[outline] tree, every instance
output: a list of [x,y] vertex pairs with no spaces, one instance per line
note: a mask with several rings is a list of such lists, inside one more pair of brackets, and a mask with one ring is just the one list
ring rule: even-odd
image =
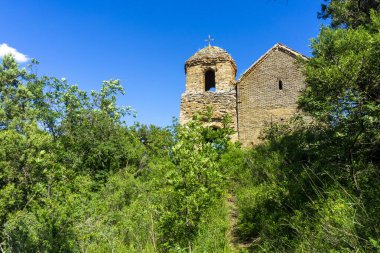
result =
[[379,106],[380,98],[380,78],[379,74],[380,64],[380,15],[372,11],[372,22],[368,24],[368,28],[360,27],[356,29],[334,29],[324,28],[316,40],[312,41],[313,57],[307,62],[305,72],[308,86],[300,101],[300,106],[314,117],[330,127],[341,141],[340,143],[346,150],[348,159],[352,161],[357,156],[363,155],[370,161],[378,163],[380,159],[377,155],[379,148],[379,123],[380,110]]
[[320,18],[327,19],[331,19],[331,27],[345,27],[356,28],[362,25],[370,23],[371,19],[370,14],[371,10],[378,11],[380,10],[380,0],[325,0],[328,4],[322,4],[321,12],[317,14]]
[[14,58],[10,55],[5,55],[0,66],[0,129],[16,129],[19,131],[23,131],[23,126],[37,119],[38,109],[38,102],[42,96],[44,86],[36,76],[36,75],[30,73],[25,69],[20,69]]
[[198,231],[199,224],[204,215],[220,198],[224,190],[225,183],[225,174],[219,163],[220,159],[220,155],[228,150],[230,133],[233,131],[227,123],[222,129],[215,129],[210,126],[204,126],[205,121],[211,121],[211,111],[197,115],[186,125],[178,126],[175,137],[175,142],[170,151],[170,165],[165,168],[164,181],[164,185],[160,191],[161,195],[166,197],[164,197],[163,205],[159,205],[160,214],[160,226],[161,234],[160,241],[164,249],[168,249],[176,247],[191,249],[191,243]]

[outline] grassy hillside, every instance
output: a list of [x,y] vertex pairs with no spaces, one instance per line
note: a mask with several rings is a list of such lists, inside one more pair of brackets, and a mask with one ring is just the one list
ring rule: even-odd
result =
[[[20,68],[11,56],[5,56],[0,67],[0,252],[380,252],[380,149],[380,89],[380,18],[378,1],[365,2],[358,10],[352,1],[332,1],[323,7],[321,16],[331,18],[333,26],[323,28],[318,38],[312,41],[313,57],[301,63],[306,76],[307,88],[300,99],[299,106],[309,119],[295,118],[285,124],[268,126],[262,137],[262,144],[253,148],[243,148],[228,139],[232,132],[226,117],[223,128],[217,129],[204,126],[204,122],[210,120],[210,112],[201,112],[186,126],[173,125],[166,128],[141,125],[127,126],[123,119],[134,111],[129,107],[117,107],[116,95],[124,92],[118,80],[104,81],[100,90],[87,93],[61,79],[35,75],[33,69],[37,61],[27,70]],[[359,20],[351,20],[356,15]]]

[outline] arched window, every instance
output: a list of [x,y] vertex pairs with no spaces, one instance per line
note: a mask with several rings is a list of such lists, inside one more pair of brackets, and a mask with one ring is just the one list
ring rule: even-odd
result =
[[282,80],[279,80],[279,90],[282,90],[283,88],[283,84]]
[[210,91],[214,92],[216,90],[215,87],[215,74],[214,70],[210,69],[205,72],[205,91]]

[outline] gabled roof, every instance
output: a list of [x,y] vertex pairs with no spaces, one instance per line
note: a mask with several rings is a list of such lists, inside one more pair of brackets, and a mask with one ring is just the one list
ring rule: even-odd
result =
[[276,51],[281,51],[295,58],[298,57],[300,57],[304,59],[307,59],[307,57],[300,53],[280,43],[277,43],[255,62],[240,76],[237,82],[238,83],[245,77],[249,75],[256,67],[266,59],[271,52]]

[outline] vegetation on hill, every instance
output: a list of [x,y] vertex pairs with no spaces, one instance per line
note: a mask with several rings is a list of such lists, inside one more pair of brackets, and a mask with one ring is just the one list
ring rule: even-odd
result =
[[132,108],[116,106],[116,95],[125,91],[117,80],[104,81],[100,91],[85,92],[61,79],[37,76],[34,72],[35,60],[28,69],[20,69],[11,55],[4,57],[0,69],[0,252],[380,252],[380,114],[380,18],[378,1],[330,1],[323,7],[321,16],[332,19],[332,26],[323,28],[317,38],[312,41],[313,57],[304,63],[308,86],[299,102],[300,108],[310,115],[310,119],[295,118],[287,124],[269,126],[263,136],[263,144],[252,149],[245,149],[229,141],[230,130],[228,118],[224,122],[225,128],[215,129],[202,124],[211,118],[209,112],[200,113],[186,126],[174,125],[166,128],[136,124],[128,127],[122,119],[133,112]]

